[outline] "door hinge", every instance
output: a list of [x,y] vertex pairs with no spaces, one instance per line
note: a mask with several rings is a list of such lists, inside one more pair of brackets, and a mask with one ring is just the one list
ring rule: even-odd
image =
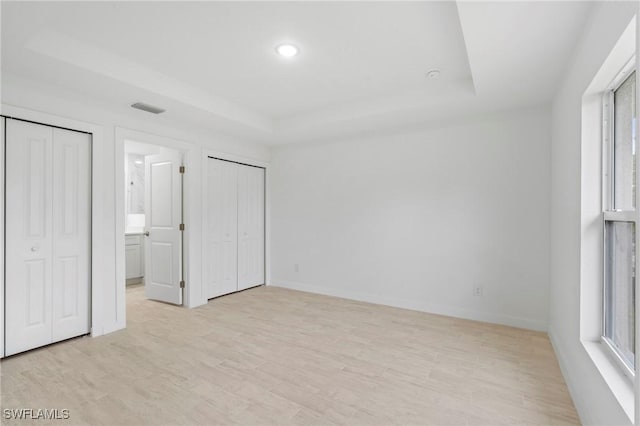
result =
[[180,166],[179,169],[179,173],[184,174],[185,172],[185,166]]
[[180,288],[184,288],[185,286],[185,281],[183,280],[184,281],[180,281]]
[[179,230],[182,231],[186,230],[185,229],[185,225],[184,224],[180,224],[179,226]]

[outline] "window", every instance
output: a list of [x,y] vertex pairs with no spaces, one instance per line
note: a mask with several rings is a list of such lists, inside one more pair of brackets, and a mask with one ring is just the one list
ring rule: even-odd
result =
[[605,94],[604,163],[603,195],[604,243],[604,304],[602,338],[604,344],[628,375],[635,376],[635,325],[636,251],[636,142],[637,134],[636,111],[636,76],[634,72],[624,78]]

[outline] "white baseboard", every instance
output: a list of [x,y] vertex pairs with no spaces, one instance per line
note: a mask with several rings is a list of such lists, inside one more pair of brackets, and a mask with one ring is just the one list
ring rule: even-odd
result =
[[106,324],[102,329],[102,334],[91,333],[94,338],[95,337],[102,335],[108,334],[125,328],[125,325],[121,322],[113,322],[115,323]]
[[357,292],[346,289],[339,289],[276,279],[272,279],[271,285],[290,289],[349,299],[413,310],[465,319],[492,323],[539,331],[547,331],[547,325],[546,321],[506,315],[483,312],[448,306],[434,305],[421,301],[404,299],[392,298],[381,295]]

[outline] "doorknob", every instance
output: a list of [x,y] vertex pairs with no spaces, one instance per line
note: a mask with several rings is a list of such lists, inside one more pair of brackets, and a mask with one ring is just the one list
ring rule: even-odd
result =
[[34,247],[36,246],[30,248],[31,252],[35,252],[38,251],[38,247]]
[[149,231],[145,231],[143,235],[147,237],[150,235]]

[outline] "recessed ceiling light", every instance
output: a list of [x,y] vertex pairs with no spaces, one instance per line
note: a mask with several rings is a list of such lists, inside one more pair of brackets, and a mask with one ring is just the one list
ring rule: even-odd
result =
[[295,46],[291,44],[281,44],[276,47],[276,52],[281,56],[288,58],[294,57],[294,56],[298,55],[299,51],[299,49]]
[[426,76],[431,79],[434,79],[440,76],[441,72],[439,69],[432,69],[428,71],[427,70]]
[[139,160],[135,160],[134,163],[138,165],[142,165],[143,163],[143,161]]

